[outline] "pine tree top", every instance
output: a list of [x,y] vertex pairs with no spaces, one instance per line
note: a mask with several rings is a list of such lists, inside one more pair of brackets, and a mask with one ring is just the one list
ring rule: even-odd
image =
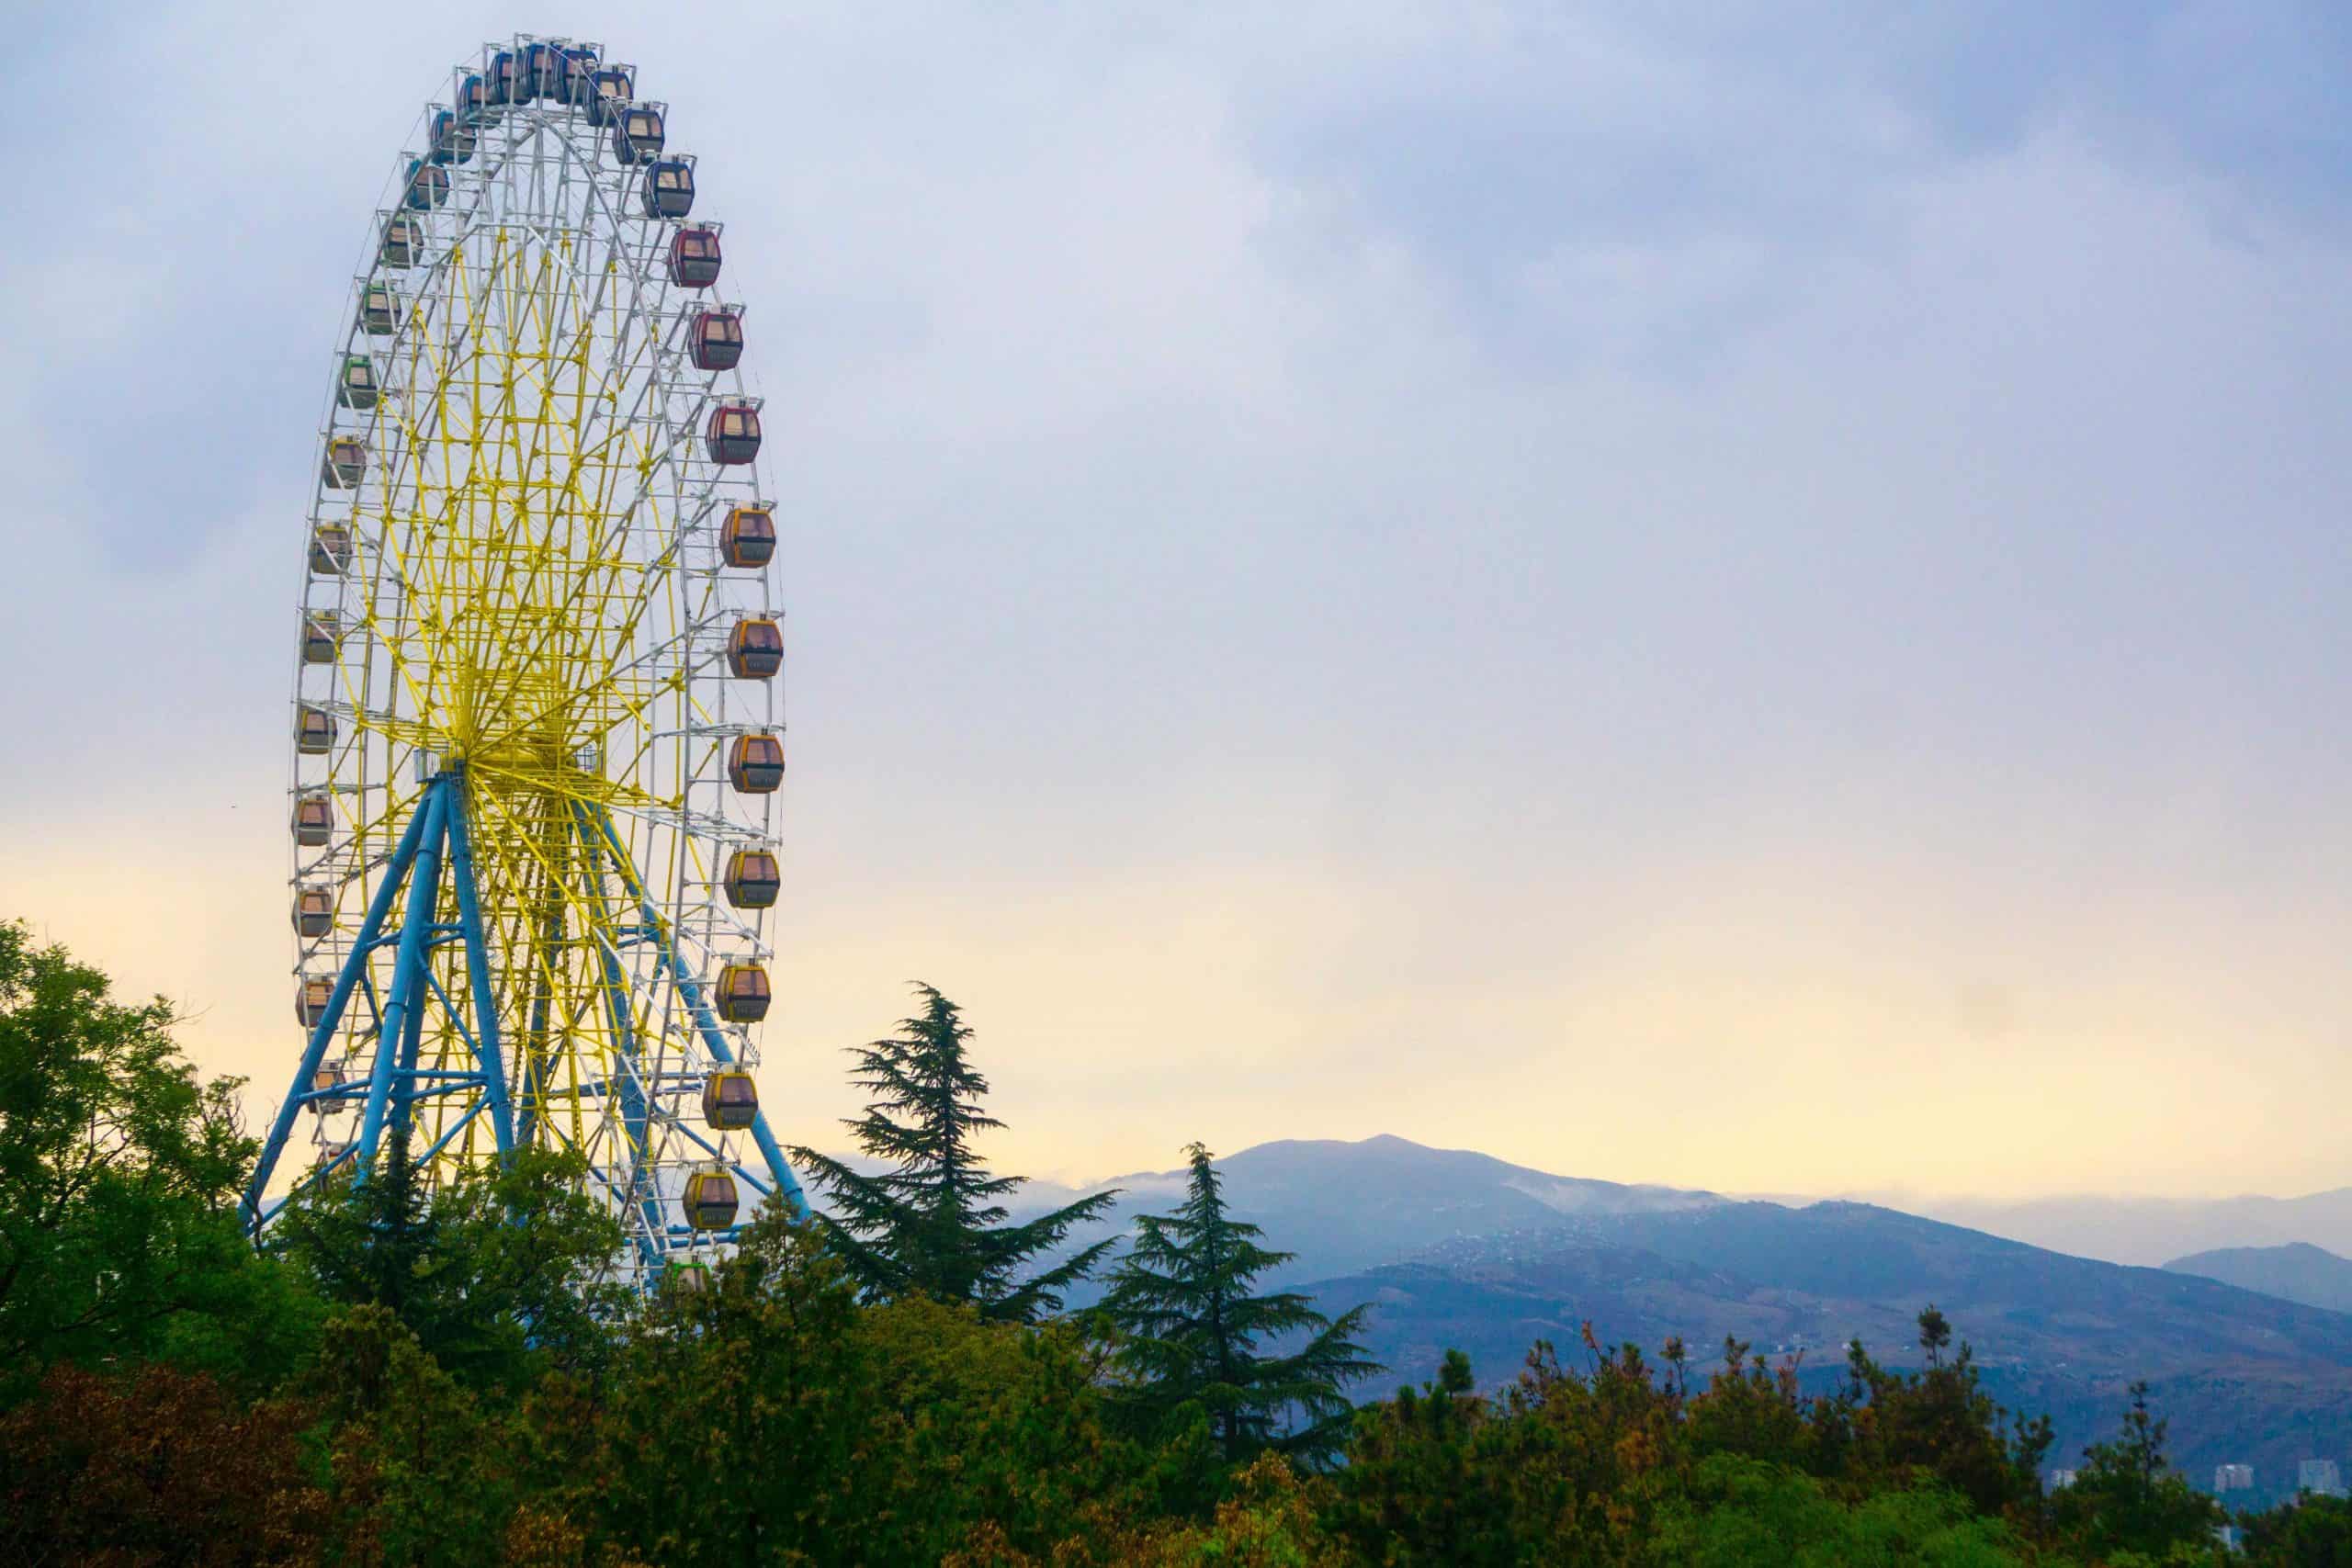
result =
[[955,1005],[932,986],[916,985],[920,1011],[900,1022],[898,1034],[853,1048],[854,1082],[871,1097],[864,1115],[843,1121],[859,1148],[889,1167],[868,1176],[805,1146],[791,1153],[826,1196],[831,1213],[818,1216],[837,1250],[870,1296],[886,1299],[914,1293],[978,1305],[985,1317],[1028,1319],[1060,1307],[1063,1292],[1090,1270],[1113,1244],[1106,1239],[1034,1276],[1020,1277],[1024,1267],[1060,1246],[1071,1228],[1112,1204],[1116,1192],[1097,1193],[1022,1224],[1007,1224],[1009,1212],[1000,1201],[1027,1179],[992,1174],[972,1146],[975,1134],[1003,1125],[980,1107],[989,1083],[967,1055],[972,1032]]

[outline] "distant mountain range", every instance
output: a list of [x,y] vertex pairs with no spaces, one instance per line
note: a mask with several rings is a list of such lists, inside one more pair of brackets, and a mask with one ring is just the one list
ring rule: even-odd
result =
[[2187,1254],[2220,1249],[2304,1243],[2352,1256],[2352,1187],[2289,1199],[2250,1196],[2209,1201],[2096,1197],[2063,1197],[2012,1202],[1870,1196],[1899,1208],[2063,1252],[2117,1262],[2154,1266]]
[[2220,1280],[2292,1302],[2338,1312],[2352,1313],[2352,1261],[2306,1242],[2276,1247],[2221,1248],[2177,1258],[2164,1264],[2165,1269]]
[[[1487,1386],[1510,1381],[1533,1340],[1546,1337],[1568,1359],[1588,1319],[1604,1343],[1634,1342],[1654,1357],[1668,1335],[1680,1335],[1702,1361],[1713,1361],[1726,1335],[1800,1360],[1807,1382],[1826,1384],[1854,1337],[1888,1364],[1917,1365],[1915,1316],[1933,1301],[1973,1345],[1992,1392],[2013,1408],[2051,1415],[2060,1429],[2053,1466],[2115,1431],[2132,1379],[2145,1377],[2172,1427],[2175,1460],[2201,1485],[2221,1461],[2255,1464],[2257,1497],[2285,1495],[2301,1458],[2352,1459],[2352,1316],[2325,1307],[2346,1303],[2352,1265],[2311,1247],[2279,1257],[2183,1258],[2169,1269],[2120,1266],[1868,1203],[1736,1201],[1714,1193],[1558,1177],[1467,1151],[1438,1150],[1384,1135],[1358,1142],[1283,1141],[1246,1149],[1218,1162],[1235,1213],[1265,1228],[1267,1245],[1299,1254],[1273,1282],[1308,1291],[1331,1309],[1374,1302],[1370,1346],[1392,1369],[1385,1384],[1430,1378],[1444,1348],[1464,1348]],[[2288,1203],[2172,1204],[2123,1239],[2135,1251],[2251,1214],[2277,1224],[2310,1224],[2351,1191]],[[1124,1230],[1136,1212],[1167,1212],[1183,1189],[1182,1172],[1120,1177],[1121,1202],[1092,1236]],[[1031,1213],[1089,1190],[1036,1182],[1022,1191],[1019,1211]],[[2093,1209],[2076,1207],[2066,1223],[2089,1223]]]

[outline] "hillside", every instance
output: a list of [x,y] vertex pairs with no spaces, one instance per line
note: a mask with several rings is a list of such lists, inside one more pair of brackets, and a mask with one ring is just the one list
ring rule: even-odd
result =
[[2222,1248],[2175,1258],[2163,1265],[2166,1270],[2201,1276],[2303,1304],[2341,1312],[2352,1312],[2352,1260],[2310,1244],[2294,1243],[2277,1247]]
[[1702,1362],[1715,1361],[1727,1335],[1800,1361],[1808,1382],[1823,1387],[1835,1379],[1849,1337],[1889,1364],[1917,1365],[1913,1318],[1931,1300],[1948,1314],[2005,1404],[2052,1415],[2060,1430],[2053,1464],[2112,1431],[2132,1378],[2146,1377],[2173,1429],[2176,1460],[2195,1478],[2224,1460],[2256,1464],[2260,1491],[2291,1478],[2297,1460],[2352,1453],[2352,1319],[2185,1274],[2076,1258],[1866,1204],[1724,1203],[1675,1213],[1593,1217],[1534,1231],[1454,1241],[1409,1264],[1371,1269],[1307,1287],[1329,1307],[1374,1302],[1371,1343],[1399,1382],[1429,1377],[1446,1347],[1467,1350],[1486,1385],[1509,1380],[1532,1340],[1546,1337],[1569,1356],[1587,1319],[1605,1344],[1631,1340],[1654,1355],[1668,1335],[1680,1334]]

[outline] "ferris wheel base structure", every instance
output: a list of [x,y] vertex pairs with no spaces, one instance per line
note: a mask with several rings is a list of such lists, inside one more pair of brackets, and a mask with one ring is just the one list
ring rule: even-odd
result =
[[[265,1193],[301,1113],[357,1101],[363,1106],[357,1138],[314,1167],[297,1191],[346,1174],[356,1184],[377,1167],[389,1131],[413,1132],[420,1104],[447,1098],[464,1102],[430,1146],[408,1156],[427,1166],[480,1118],[490,1122],[500,1159],[533,1141],[538,1105],[550,1091],[536,1078],[547,1064],[525,1044],[522,1110],[511,1091],[495,1003],[488,992],[489,957],[475,878],[462,765],[435,773],[381,874],[369,907],[307,1042],[292,1087],[271,1126],[243,1204],[248,1226],[258,1234],[293,1195],[268,1202]],[[679,956],[605,808],[575,802],[571,812],[579,849],[588,865],[615,874],[633,908],[594,938],[606,969],[612,1028],[623,1046],[606,1080],[572,1090],[616,1102],[633,1146],[645,1146],[654,1098],[634,1050],[619,948],[647,942],[712,1060],[731,1067],[736,1062],[704,987]],[[752,1109],[749,1128],[762,1162],[756,1173],[677,1120],[673,1128],[763,1199],[777,1196],[796,1217],[807,1216],[807,1202],[761,1110]],[[642,1176],[607,1196],[645,1216],[637,1248],[647,1264],[659,1262],[654,1236],[731,1242],[737,1227],[664,1224],[661,1193],[638,1190]],[[322,1070],[356,998],[374,1015],[361,1036],[376,1043],[367,1077],[349,1082]],[[429,1006],[437,1001],[472,1056],[472,1071],[421,1066],[422,1026]],[[434,947],[459,943],[470,994],[452,999],[429,960]],[[389,987],[380,995],[369,960],[385,947],[396,950]],[[458,919],[436,921],[434,912],[452,901]],[[404,906],[399,921],[388,924],[395,900]]]

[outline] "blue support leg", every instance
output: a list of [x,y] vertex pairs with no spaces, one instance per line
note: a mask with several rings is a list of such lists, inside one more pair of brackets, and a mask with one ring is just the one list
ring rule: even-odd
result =
[[445,775],[428,786],[420,816],[424,826],[410,869],[407,897],[390,989],[378,1037],[368,1092],[355,1157],[354,1185],[364,1184],[377,1156],[390,1103],[396,1057],[408,1032],[408,1013],[421,1007],[426,937],[432,923],[439,880],[439,859],[447,783]]
[[474,1014],[473,1043],[478,1065],[484,1077],[486,1110],[491,1118],[497,1148],[503,1160],[514,1147],[514,1135],[484,931],[479,902],[462,779],[451,786],[447,807],[447,834]]
[[326,1010],[309,1036],[293,1088],[280,1105],[241,1204],[248,1228],[257,1225],[262,1216],[261,1199],[290,1134],[294,1120],[308,1099],[327,1046],[335,1035],[354,986],[366,977],[368,956],[376,946],[385,918],[409,871],[424,831],[430,807],[430,798],[411,819],[388,863],[332,992]]

